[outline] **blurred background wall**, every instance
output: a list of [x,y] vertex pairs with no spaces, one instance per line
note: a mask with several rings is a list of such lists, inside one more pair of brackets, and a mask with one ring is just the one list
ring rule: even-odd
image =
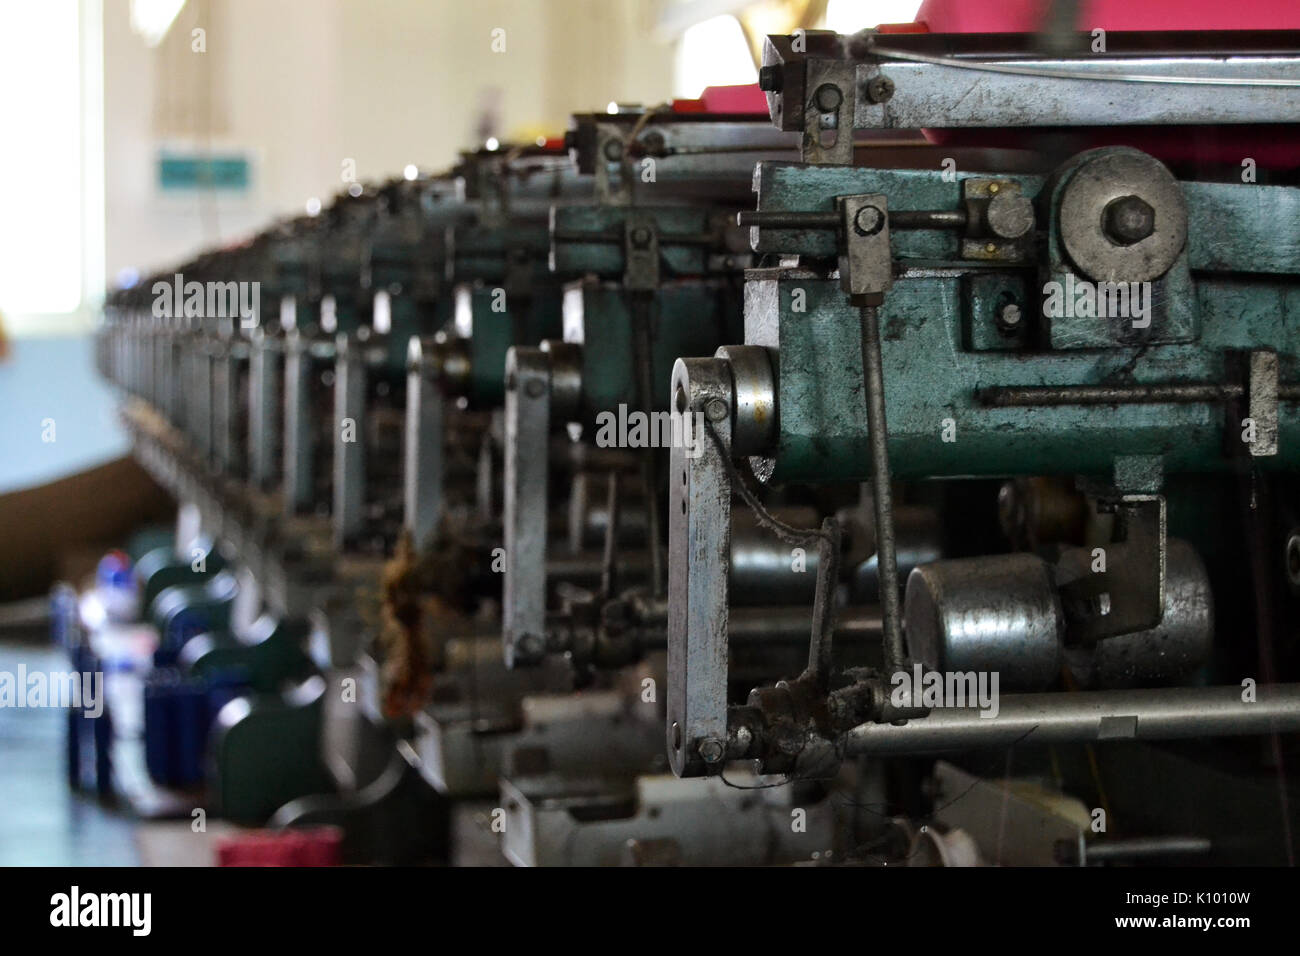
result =
[[[568,112],[604,107],[609,100],[659,103],[672,95],[672,45],[650,42],[658,6],[653,0],[477,0],[473,3],[403,0],[188,0],[164,39],[153,49],[130,26],[129,0],[106,0],[104,23],[105,164],[106,168],[106,274],[163,265],[208,244],[252,231],[273,215],[301,211],[308,197],[326,198],[345,186],[345,174],[364,180],[389,176],[411,163],[436,168],[451,164],[458,150],[484,140],[564,131]],[[251,176],[248,190],[159,197],[156,185],[156,152],[168,146],[183,151],[206,149],[248,158]],[[203,29],[206,53],[194,53],[194,29]]]
[[[825,26],[842,32],[913,18],[918,0],[252,0],[0,0],[0,133],[0,326],[0,493],[45,482],[124,454],[109,394],[94,375],[88,338],[105,287],[121,284],[258,229],[276,216],[301,212],[312,198],[325,202],[353,178],[384,179],[411,164],[435,170],[452,162],[458,150],[486,142],[562,134],[571,112],[604,109],[609,102],[651,104],[698,95],[703,87],[756,81],[754,55],[766,33]],[[207,157],[222,160],[231,178],[221,189],[187,186],[184,170]]]

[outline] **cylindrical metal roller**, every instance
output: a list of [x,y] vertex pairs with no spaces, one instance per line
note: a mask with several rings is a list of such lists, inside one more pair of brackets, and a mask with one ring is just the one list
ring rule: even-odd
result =
[[1032,690],[1048,688],[1059,676],[1062,662],[1063,614],[1049,564],[1033,554],[1017,553],[937,562],[915,568],[908,578],[904,607],[904,625],[911,659],[941,672],[997,672],[1003,690]]
[[[732,541],[729,583],[731,602],[736,605],[809,604],[813,599],[818,571],[818,553],[815,547],[807,547],[801,555],[794,554],[794,548],[760,525],[751,510],[737,508],[732,515]],[[797,527],[816,527],[820,522],[813,508],[799,507],[774,508],[774,513],[780,520]]]
[[[905,581],[915,567],[943,559],[943,544],[942,523],[939,513],[931,507],[899,506],[894,509],[896,548],[896,560],[900,577]],[[870,555],[856,563],[851,572],[849,584],[851,603],[875,603],[879,601],[878,563],[875,545],[874,523],[869,518],[856,529],[865,539],[862,549]],[[857,514],[864,514],[859,508]]]

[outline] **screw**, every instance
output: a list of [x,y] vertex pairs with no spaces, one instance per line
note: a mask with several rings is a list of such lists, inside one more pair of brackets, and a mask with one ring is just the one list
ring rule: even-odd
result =
[[611,162],[621,161],[624,150],[623,143],[617,139],[608,139],[604,145],[603,150],[606,159]]
[[701,741],[698,748],[700,755],[704,762],[712,764],[720,762],[724,757],[726,748],[724,742],[718,738],[710,737]]
[[652,238],[650,230],[647,227],[641,226],[635,228],[632,232],[632,242],[637,248],[644,249],[648,247]]
[[872,205],[864,205],[856,212],[854,220],[854,229],[861,236],[870,236],[879,233],[885,224],[886,218],[883,211]]
[[705,406],[705,413],[708,419],[712,421],[717,422],[727,417],[729,410],[728,404],[722,399],[715,398],[709,400]]
[[1132,245],[1149,237],[1154,231],[1154,208],[1138,196],[1128,195],[1113,200],[1105,208],[1103,215],[1103,223],[1106,234],[1116,245]]
[[1007,334],[1016,332],[1020,328],[1023,316],[1020,306],[1014,302],[1008,302],[1001,307],[996,318],[997,325],[1000,331]]
[[837,110],[842,102],[843,96],[839,88],[833,84],[828,83],[820,85],[815,93],[815,101],[818,108],[823,112],[828,113]]
[[525,392],[529,397],[536,398],[540,397],[545,390],[545,385],[540,379],[530,379],[525,386]]
[[765,92],[779,92],[783,85],[783,71],[778,63],[761,67],[759,74],[759,89]]
[[865,88],[866,95],[870,102],[880,104],[888,101],[895,93],[895,84],[888,76],[881,74],[868,81]]

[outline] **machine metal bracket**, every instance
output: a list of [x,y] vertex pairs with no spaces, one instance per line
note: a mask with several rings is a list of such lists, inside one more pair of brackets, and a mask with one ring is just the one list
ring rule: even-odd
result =
[[283,367],[283,341],[279,337],[269,335],[260,327],[253,330],[251,341],[249,374],[251,403],[248,431],[250,475],[253,486],[260,490],[270,490],[277,479],[277,468],[274,459],[275,452],[280,443],[281,420],[277,415]]
[[624,228],[625,269],[622,284],[629,292],[652,291],[658,288],[660,281],[659,241],[657,223],[654,215],[641,210],[631,209],[626,216]]
[[313,364],[308,342],[298,331],[292,331],[286,341],[284,376],[285,386],[283,468],[286,514],[292,516],[310,508],[313,502],[313,490],[315,447],[315,429],[311,391]]
[[841,288],[851,296],[866,296],[874,298],[877,304],[886,291],[892,287],[892,264],[887,197],[883,193],[836,197],[836,204],[840,219],[843,239],[840,249],[839,263]]
[[597,124],[596,156],[594,166],[594,190],[597,201],[603,205],[627,205],[630,201],[630,191],[625,163],[625,145],[623,135],[617,127],[601,124]]
[[211,465],[213,448],[213,416],[212,405],[215,361],[212,352],[212,344],[201,335],[195,338],[194,357],[195,374],[191,380],[197,382],[197,399],[191,401],[189,423],[199,458],[206,465]]
[[850,165],[853,159],[854,119],[857,106],[857,97],[854,66],[848,63],[825,59],[808,59],[807,64],[804,111],[804,129],[801,146],[802,162],[817,165]]
[[674,414],[702,413],[709,425],[701,453],[691,456],[686,448],[675,444],[670,455],[668,669],[667,729],[669,760],[677,776],[698,776],[720,769],[728,748],[728,708],[727,704],[731,506],[731,478],[722,456],[731,454],[733,383],[728,362],[712,358],[683,358],[676,361],[670,384]]
[[1016,180],[969,177],[962,180],[962,194],[967,216],[967,233],[961,239],[961,258],[971,260],[1014,263],[1025,261],[1029,255],[1034,232],[1035,220],[1032,202],[1022,194],[1022,184]]
[[340,333],[337,338],[335,371],[334,403],[333,520],[334,542],[339,549],[344,548],[362,528],[364,522],[366,441],[363,428],[365,413],[367,370],[363,343],[355,341],[346,333]]
[[237,411],[242,397],[238,393],[238,352],[242,351],[243,343],[224,338],[218,343],[214,343],[212,394],[212,428],[213,436],[212,459],[220,473],[230,475],[235,468],[238,455],[236,443]]
[[503,591],[503,649],[507,667],[539,663],[546,650],[545,612],[546,608],[545,560],[547,543],[548,451],[551,423],[551,362],[542,348],[515,346],[507,352],[505,405],[504,524],[505,575]]
[[426,351],[434,346],[434,340],[412,335],[408,347],[404,463],[404,526],[418,550],[429,545],[435,540],[444,504],[445,463],[444,458],[445,424],[445,399],[439,387],[440,372],[426,358]]
[[1153,628],[1161,622],[1164,611],[1166,532],[1165,499],[1160,495],[1123,495],[1118,501],[1104,504],[1114,507],[1116,526],[1115,540],[1105,548],[1105,571],[1092,573],[1061,589],[1062,602],[1069,624],[1069,640],[1076,644],[1089,645],[1103,639]]
[[1249,359],[1248,392],[1248,415],[1254,427],[1254,440],[1249,443],[1249,454],[1253,457],[1272,457],[1278,455],[1279,403],[1279,359],[1276,351],[1269,349],[1257,349],[1250,352]]

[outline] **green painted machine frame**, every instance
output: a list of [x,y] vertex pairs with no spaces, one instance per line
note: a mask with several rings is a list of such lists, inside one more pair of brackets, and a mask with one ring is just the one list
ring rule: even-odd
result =
[[[1241,418],[1234,404],[1170,403],[993,407],[979,398],[985,389],[1012,386],[1140,385],[1171,382],[1240,383],[1238,358],[1262,348],[1276,351],[1281,383],[1295,382],[1300,361],[1300,189],[1252,184],[1182,183],[1189,216],[1187,246],[1167,274],[1151,284],[1155,315],[1144,337],[1115,340],[1116,328],[1103,319],[1078,318],[1004,336],[995,325],[999,305],[1014,301],[1030,316],[1039,315],[1044,282],[1065,278],[1071,267],[1057,246],[1055,195],[1042,177],[969,173],[948,182],[941,171],[796,166],[763,163],[756,174],[760,211],[828,211],[837,195],[885,194],[892,211],[957,208],[964,177],[1013,180],[1048,209],[1046,262],[1031,259],[1024,265],[958,259],[958,236],[939,230],[896,230],[891,234],[896,280],[879,307],[891,470],[901,478],[1077,473],[1102,476],[1144,491],[1164,473],[1226,469],[1241,448]],[[771,348],[780,418],[773,452],[754,462],[756,473],[770,482],[863,480],[870,474],[859,315],[834,277],[807,268],[752,269],[747,276],[745,342]],[[829,258],[837,254],[834,231],[761,228],[757,251]],[[1284,396],[1278,408],[1278,454],[1252,459],[1262,468],[1293,468],[1300,463],[1300,413]]]

